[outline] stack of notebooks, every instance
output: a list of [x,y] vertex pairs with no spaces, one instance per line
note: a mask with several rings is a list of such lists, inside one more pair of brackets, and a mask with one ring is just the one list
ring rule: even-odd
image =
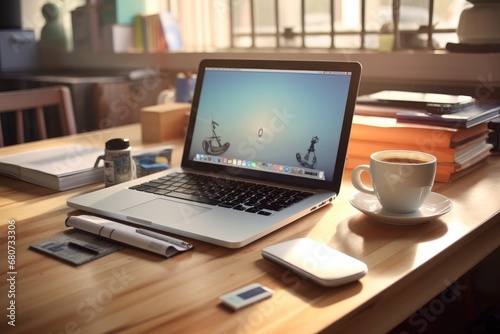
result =
[[499,115],[500,105],[480,106],[461,111],[441,115],[429,113],[424,110],[411,110],[407,108],[393,108],[385,106],[358,103],[354,117],[346,164],[346,169],[352,169],[361,164],[369,164],[369,157],[374,152],[382,150],[415,150],[430,153],[437,158],[436,182],[450,182],[475,170],[486,163],[493,147],[488,141],[488,122]]

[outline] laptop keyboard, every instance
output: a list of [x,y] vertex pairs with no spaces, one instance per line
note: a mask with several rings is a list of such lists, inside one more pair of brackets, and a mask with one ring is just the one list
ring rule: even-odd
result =
[[302,200],[307,197],[312,195],[312,193],[246,182],[189,173],[174,173],[169,175],[137,185],[129,188],[135,190],[207,204],[252,213],[263,215],[270,215]]

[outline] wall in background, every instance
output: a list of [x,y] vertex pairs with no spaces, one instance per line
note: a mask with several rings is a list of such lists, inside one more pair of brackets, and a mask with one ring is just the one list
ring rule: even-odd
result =
[[361,93],[384,89],[405,89],[409,90],[471,95],[481,99],[500,98],[500,54],[450,54],[443,52],[407,52],[385,53],[372,52],[356,53],[315,51],[289,52],[285,50],[276,51],[272,50],[266,52],[259,49],[259,53],[250,51],[226,52],[222,51],[204,52],[125,54],[118,55],[109,53],[94,54],[90,53],[69,53],[63,56],[60,63],[63,67],[74,68],[105,69],[118,68],[131,70],[145,68],[172,72],[187,71],[196,71],[199,61],[204,58],[224,58],[291,59],[305,59],[327,61],[359,61],[363,67],[361,86]]

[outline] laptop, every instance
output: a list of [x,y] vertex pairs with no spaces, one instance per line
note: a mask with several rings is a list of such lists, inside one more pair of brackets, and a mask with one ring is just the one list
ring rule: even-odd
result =
[[175,234],[230,248],[240,248],[332,202],[339,192],[342,178],[361,72],[361,64],[354,62],[248,60],[206,59],[200,62],[181,164],[181,166],[71,198],[67,202],[68,206],[151,229]]

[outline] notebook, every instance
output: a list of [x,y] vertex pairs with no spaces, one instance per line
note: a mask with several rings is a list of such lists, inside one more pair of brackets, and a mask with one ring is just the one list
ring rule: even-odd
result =
[[[183,236],[230,248],[242,247],[332,202],[339,193],[362,67],[358,62],[242,60],[206,59],[200,62],[182,159],[181,166],[71,198],[67,202],[68,206],[136,225]],[[201,187],[215,177],[215,196],[207,200],[197,200],[209,190]],[[244,199],[243,203],[235,203],[240,198]]]

